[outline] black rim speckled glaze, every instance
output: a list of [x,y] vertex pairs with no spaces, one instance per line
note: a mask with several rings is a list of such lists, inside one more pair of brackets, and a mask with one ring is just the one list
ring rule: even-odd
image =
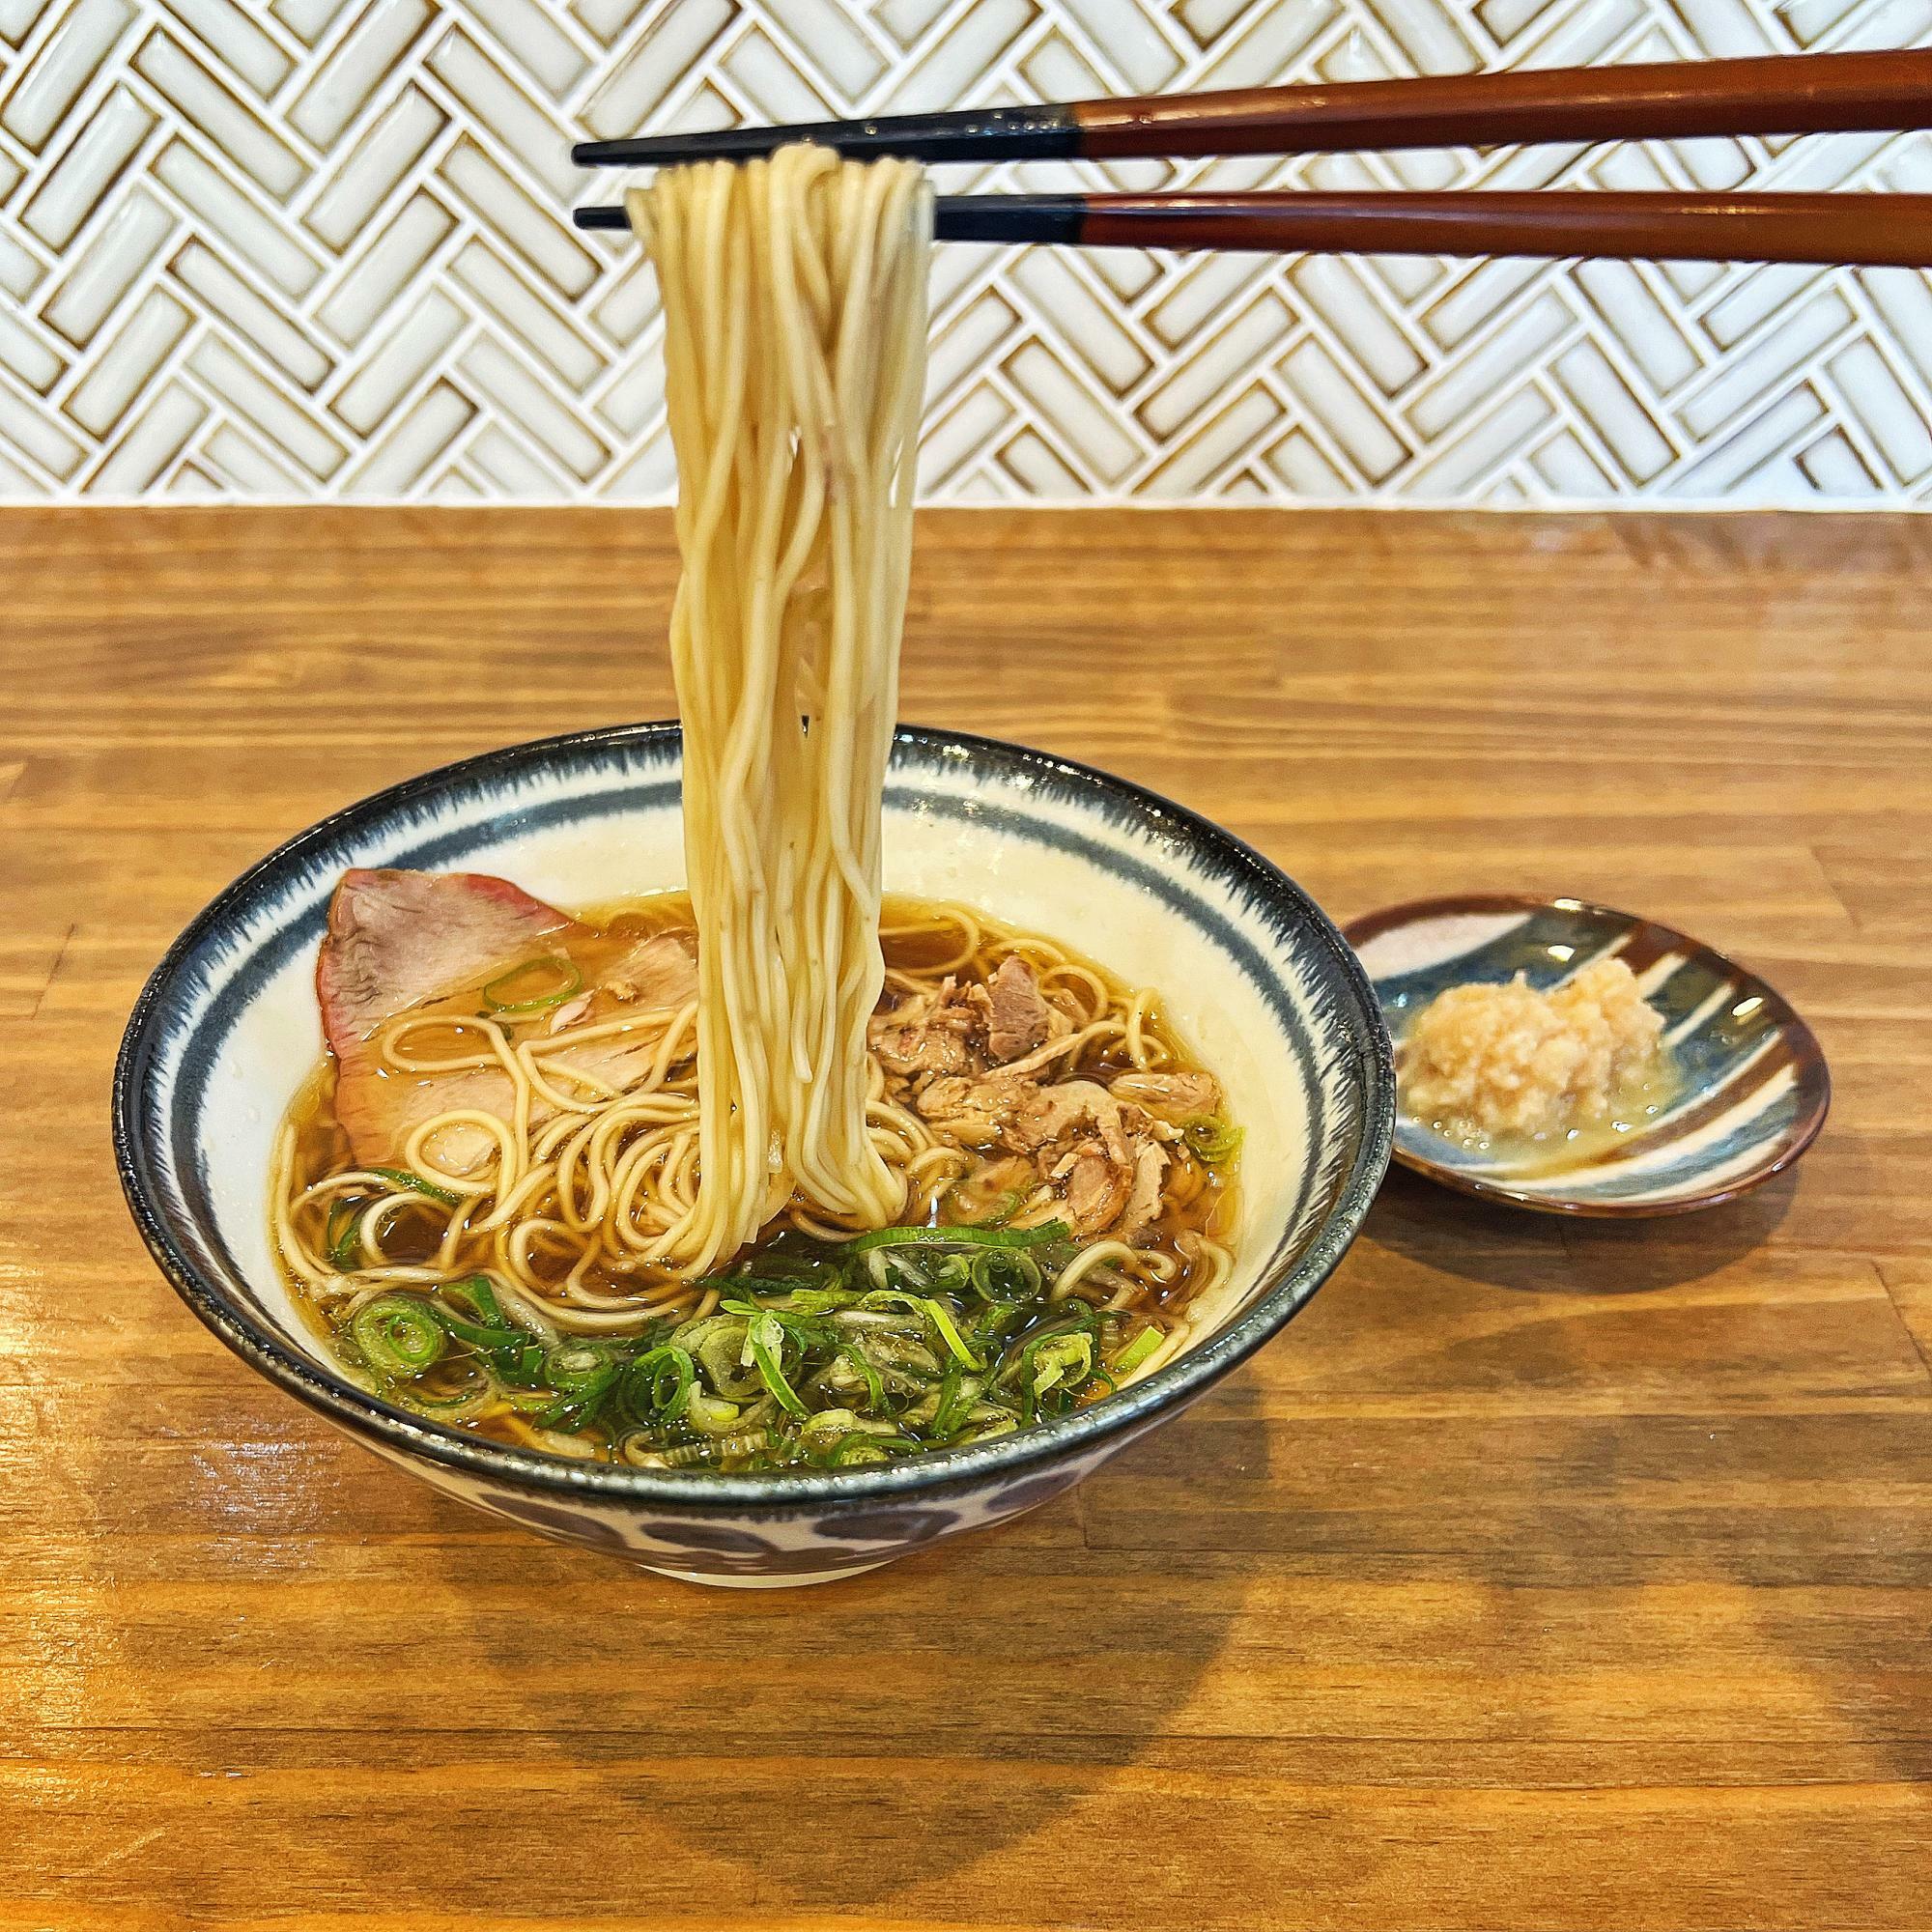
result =
[[[292,1395],[357,1435],[399,1455],[550,1495],[679,1512],[773,1516],[944,1492],[1026,1475],[1061,1459],[1116,1443],[1186,1402],[1246,1359],[1302,1308],[1354,1239],[1389,1161],[1396,1112],[1392,1051],[1372,986],[1352,951],[1312,900],[1270,861],[1205,818],[1149,790],[1079,763],[972,734],[903,725],[896,731],[888,807],[932,797],[905,783],[904,764],[971,765],[1176,843],[1197,869],[1228,885],[1312,955],[1308,978],[1328,997],[1336,1037],[1321,1042],[1360,1095],[1355,1143],[1338,1168],[1330,1208],[1296,1254],[1286,1235],[1260,1267],[1248,1302],[1219,1331],[1118,1396],[992,1441],[841,1474],[786,1471],[742,1474],[658,1471],[549,1457],[444,1428],[384,1404],[285,1342],[255,1299],[211,1278],[179,1237],[161,1176],[163,1147],[185,1148],[174,1170],[186,1187],[201,1185],[191,1136],[213,1052],[185,1066],[165,1112],[153,1086],[155,1060],[174,1028],[228,1030],[249,1003],[248,991],[320,938],[322,908],[279,922],[198,1016],[185,1002],[196,966],[259,905],[289,894],[312,871],[342,868],[335,852],[425,802],[490,798],[510,781],[544,772],[630,774],[633,786],[566,797],[526,812],[508,811],[486,828],[494,837],[560,816],[606,816],[631,795],[660,806],[677,791],[678,725],[656,722],[570,734],[504,748],[428,772],[341,810],[276,848],[212,901],[169,949],[135,1003],[117,1060],[112,1099],[116,1161],[133,1219],[156,1261],[185,1301],[226,1346]],[[1025,838],[1078,850],[1137,880],[1210,932],[1222,916],[1142,861],[1081,838],[997,799],[942,802],[980,822],[1009,816]],[[485,828],[473,821],[383,862],[432,866],[475,843]],[[1312,1091],[1304,1202],[1319,1173],[1322,1095]],[[1276,976],[1248,976],[1284,1015],[1293,1005]],[[1228,926],[1224,939],[1250,955],[1253,944]],[[669,763],[672,776],[647,782],[651,762]]]

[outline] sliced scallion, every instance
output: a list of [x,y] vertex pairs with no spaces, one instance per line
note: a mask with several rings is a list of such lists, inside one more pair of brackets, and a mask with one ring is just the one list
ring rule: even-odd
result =
[[519,1350],[530,1341],[526,1331],[505,1326],[487,1325],[469,1322],[445,1311],[438,1311],[440,1321],[450,1336],[485,1352]]
[[867,1406],[873,1410],[881,1409],[885,1399],[883,1381],[876,1368],[866,1354],[853,1343],[840,1344],[838,1352],[838,1357],[851,1364],[861,1377],[867,1387]]
[[741,1413],[740,1405],[724,1399],[713,1397],[695,1387],[688,1398],[685,1415],[691,1427],[706,1435],[716,1435],[724,1434],[736,1423]]
[[330,1264],[339,1270],[346,1271],[357,1266],[363,1257],[359,1220],[364,1202],[337,1199],[330,1207],[325,1233],[325,1244]]
[[602,1343],[573,1341],[549,1350],[544,1362],[544,1378],[555,1399],[534,1418],[539,1428],[559,1428],[571,1433],[581,1429],[594,1416],[616,1384],[621,1369],[612,1350]]
[[692,1353],[717,1394],[734,1403],[753,1400],[764,1391],[762,1381],[755,1373],[743,1373],[752,1366],[746,1355],[745,1344],[749,1326],[748,1319],[740,1315],[716,1314],[680,1326],[669,1339]]
[[942,1380],[937,1402],[929,1426],[930,1435],[935,1441],[943,1441],[952,1433],[956,1413],[966,1406],[961,1400],[963,1378],[960,1364],[954,1362],[950,1364]]
[[785,1377],[782,1368],[783,1324],[771,1313],[765,1312],[752,1320],[747,1330],[745,1349],[764,1382],[766,1389],[786,1412],[800,1420],[810,1413]]
[[480,1272],[446,1285],[441,1292],[445,1295],[458,1294],[468,1301],[489,1323],[508,1326],[489,1276]]
[[461,1197],[454,1192],[430,1181],[407,1169],[378,1166],[367,1170],[385,1179],[399,1188],[420,1194],[443,1206],[454,1208],[460,1205]]
[[1182,1123],[1181,1131],[1186,1144],[1202,1161],[1210,1166],[1225,1164],[1237,1154],[1243,1139],[1243,1130],[1217,1115],[1205,1115],[1192,1118]]
[[[492,1011],[501,1014],[521,1014],[540,1011],[559,1004],[580,990],[583,982],[581,970],[565,956],[551,953],[521,962],[483,986],[482,998]],[[534,973],[554,976],[554,982],[527,991],[520,989],[519,982]]]
[[444,1352],[447,1339],[435,1310],[423,1298],[395,1292],[378,1295],[357,1310],[351,1321],[351,1332],[368,1366],[382,1377],[400,1379],[414,1378],[435,1364]]
[[1027,1248],[1068,1238],[1071,1231],[1065,1222],[1051,1221],[1024,1230],[971,1226],[929,1227],[925,1226],[888,1227],[865,1233],[841,1244],[836,1252],[849,1256],[896,1247],[947,1247]]
[[968,1367],[978,1369],[983,1366],[981,1359],[966,1343],[945,1304],[935,1296],[917,1294],[905,1290],[887,1289],[872,1291],[864,1297],[863,1305],[868,1308],[901,1306],[918,1312],[926,1318],[950,1353]]
[[802,1287],[789,1292],[785,1305],[789,1312],[809,1316],[825,1314],[849,1306],[858,1299],[858,1291],[854,1290],[814,1287]]
[[831,1448],[825,1459],[830,1466],[846,1466],[856,1463],[886,1462],[894,1453],[917,1452],[923,1445],[912,1438],[902,1435],[880,1435],[855,1430],[843,1437]]
[[1094,1355],[1092,1337],[1084,1333],[1069,1333],[1046,1337],[1029,1346],[1025,1352],[1025,1379],[1033,1397],[1037,1400],[1050,1389],[1063,1384],[1073,1385],[1086,1378],[1092,1370]]
[[691,1399],[696,1371],[692,1355],[682,1348],[665,1344],[637,1357],[624,1372],[624,1396],[631,1410],[640,1423],[672,1423],[682,1416]]
[[1044,1286],[1039,1261],[1023,1250],[994,1249],[973,1255],[967,1264],[967,1278],[974,1292],[988,1302],[1022,1301],[1038,1297]]

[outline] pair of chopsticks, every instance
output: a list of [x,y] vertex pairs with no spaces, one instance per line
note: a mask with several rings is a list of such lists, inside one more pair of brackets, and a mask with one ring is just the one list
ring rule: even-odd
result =
[[[571,151],[579,166],[663,166],[706,159],[745,160],[806,140],[859,157],[894,156],[931,163],[1169,157],[1915,129],[1932,127],[1932,48],[1425,77],[961,111],[584,143]],[[980,195],[938,198],[935,234],[945,241],[1258,251],[1677,259],[1932,267],[1932,194],[1476,192]],[[627,229],[622,207],[582,207],[573,215],[580,230]]]

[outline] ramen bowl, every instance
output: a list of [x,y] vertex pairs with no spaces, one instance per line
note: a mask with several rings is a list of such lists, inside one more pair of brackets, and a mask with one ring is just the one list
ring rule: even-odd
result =
[[1049,755],[962,734],[906,727],[896,734],[886,794],[886,889],[983,906],[1005,920],[1072,945],[1134,982],[1158,988],[1176,1026],[1224,1082],[1229,1114],[1244,1127],[1233,1275],[1191,1315],[1190,1346],[1112,1397],[1003,1437],[848,1471],[676,1472],[550,1457],[427,1421],[357,1387],[296,1307],[278,1270],[270,1231],[270,1155],[278,1124],[323,1051],[312,975],[331,890],[346,867],[393,867],[495,872],[564,907],[683,885],[679,731],[657,723],[524,744],[432,772],[356,804],[295,838],[222,893],[174,944],[142,993],[124,1038],[113,1094],[118,1162],[134,1219],[156,1259],[191,1311],[246,1363],[371,1451],[454,1498],[555,1538],[685,1579],[756,1587],[819,1581],[863,1570],[1041,1504],[1199,1398],[1292,1321],[1355,1236],[1390,1156],[1395,1092],[1388,1037],[1364,972],[1330,922],[1278,867],[1197,815],[1120,780]]

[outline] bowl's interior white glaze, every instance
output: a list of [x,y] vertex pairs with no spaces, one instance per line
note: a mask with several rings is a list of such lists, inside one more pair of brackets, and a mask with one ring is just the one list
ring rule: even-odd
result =
[[[1311,1164],[1333,1162],[1311,1148],[1308,1094],[1324,1087],[1324,1005],[1313,959],[1277,935],[1259,936],[1252,900],[1199,859],[1189,838],[1058,796],[1038,796],[1025,773],[985,770],[964,755],[942,768],[897,773],[887,803],[887,889],[969,903],[1087,953],[1130,982],[1159,988],[1174,1022],[1226,1085],[1231,1115],[1244,1127],[1236,1274],[1211,1307],[1197,1308],[1190,1342],[1217,1328],[1256,1289],[1264,1264],[1311,1234],[1330,1203],[1307,1183]],[[485,799],[428,796],[340,843],[299,885],[245,914],[237,948],[299,923],[304,941],[260,980],[214,1053],[195,1127],[195,1152],[222,1242],[278,1327],[316,1360],[321,1352],[280,1283],[268,1234],[270,1155],[279,1122],[323,1050],[312,979],[321,910],[343,865],[416,864],[498,873],[566,908],[684,884],[681,821],[673,787],[659,776],[531,769]],[[1236,951],[1216,941],[1217,921],[1249,942]],[[1286,1027],[1278,1005],[1285,989],[1301,1024]]]

